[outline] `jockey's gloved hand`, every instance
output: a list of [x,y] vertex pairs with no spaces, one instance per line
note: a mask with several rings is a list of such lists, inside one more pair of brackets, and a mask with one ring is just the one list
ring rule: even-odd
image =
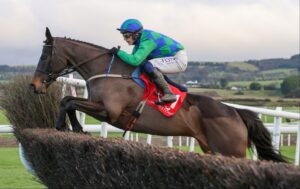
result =
[[117,55],[117,54],[119,50],[119,48],[115,47],[111,48],[108,52],[108,53],[113,55]]

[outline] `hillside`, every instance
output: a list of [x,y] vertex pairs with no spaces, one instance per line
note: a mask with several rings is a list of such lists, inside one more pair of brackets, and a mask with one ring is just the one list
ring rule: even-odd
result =
[[295,55],[288,59],[279,58],[275,59],[251,60],[239,62],[236,61],[232,62],[190,62],[186,71],[175,76],[169,76],[171,77],[179,82],[194,81],[196,80],[203,85],[213,84],[218,83],[221,79],[225,79],[228,81],[254,81],[277,80],[281,80],[289,76],[298,74],[300,69],[300,54]]
[[14,76],[20,74],[26,74],[33,73],[35,69],[36,66],[12,66],[4,65],[0,65],[0,80],[8,80],[12,78]]
[[281,59],[283,58],[277,59],[270,59],[258,60],[250,60],[246,62],[253,65],[254,65],[260,69],[261,70],[268,70],[273,69],[288,68],[292,69],[295,68],[299,68],[300,64],[300,54],[292,56],[290,59]]

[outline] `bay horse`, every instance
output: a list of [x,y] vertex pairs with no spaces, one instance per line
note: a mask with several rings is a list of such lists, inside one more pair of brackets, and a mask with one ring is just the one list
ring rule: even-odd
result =
[[[117,57],[113,60],[112,55],[108,53],[108,49],[89,43],[71,39],[56,37],[52,37],[50,30],[46,27],[46,38],[38,65],[32,79],[31,86],[35,93],[41,94],[46,92],[47,88],[54,82],[57,77],[73,71],[77,71],[87,83],[88,93],[88,99],[78,97],[66,96],[61,100],[60,107],[56,123],[56,128],[63,131],[66,127],[66,116],[68,115],[72,128],[73,132],[82,132],[82,127],[76,117],[76,110],[83,112],[101,121],[107,122],[121,129],[125,129],[132,112],[136,109],[143,95],[144,90],[129,77],[136,68],[125,63]],[[270,134],[254,112],[248,110],[233,108],[209,97],[198,95],[188,93],[181,107],[176,114],[169,118],[150,106],[146,105],[141,115],[137,121],[132,131],[156,135],[169,136],[188,136],[193,137],[198,141],[200,146],[204,153],[219,154],[226,156],[242,157],[246,157],[246,151],[253,143],[257,150],[259,159],[270,160],[278,162],[286,162],[285,158],[272,147],[271,138]],[[108,69],[111,71],[107,74]]]

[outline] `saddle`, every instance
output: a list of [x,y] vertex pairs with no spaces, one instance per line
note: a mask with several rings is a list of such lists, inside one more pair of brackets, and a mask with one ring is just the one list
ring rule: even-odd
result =
[[160,99],[162,92],[157,88],[155,84],[150,81],[146,74],[142,73],[141,72],[140,68],[138,67],[132,74],[132,79],[140,86],[144,89],[144,94],[142,100],[142,101],[146,101],[147,104],[154,108],[158,110],[164,115],[168,117],[172,116],[173,115],[178,111],[182,104],[186,96],[187,90],[187,88],[181,85],[176,83],[170,79],[166,76],[164,76],[169,85],[170,88],[175,95],[176,95],[177,99],[175,102],[171,103],[166,103],[160,104],[157,103]]

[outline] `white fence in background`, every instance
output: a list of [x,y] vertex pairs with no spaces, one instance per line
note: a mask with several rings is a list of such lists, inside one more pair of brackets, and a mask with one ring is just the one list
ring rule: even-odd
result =
[[[265,123],[265,125],[272,134],[273,145],[278,150],[280,145],[283,141],[282,138],[282,134],[288,134],[288,144],[290,144],[290,134],[296,134],[296,147],[295,160],[294,164],[299,166],[300,148],[300,113],[295,113],[282,111],[281,107],[276,108],[276,110],[272,110],[268,109],[252,107],[239,105],[235,104],[223,103],[236,108],[247,109],[255,112],[260,115],[265,115],[274,116],[274,124],[269,124]],[[101,125],[85,125],[85,114],[77,112],[80,122],[83,126],[83,129],[88,132],[100,132],[101,137],[107,137],[107,132],[123,132],[123,130],[119,129],[108,124],[103,122]],[[87,98],[88,94],[86,87],[86,81],[78,79],[74,79],[72,74],[70,74],[69,78],[61,77],[56,80],[63,83],[63,91],[65,94],[67,85],[70,87],[70,95],[77,96],[76,92],[75,87],[84,87],[84,92],[83,97]],[[191,137],[178,137],[178,145],[180,148],[183,144],[183,139],[185,139],[186,145],[189,146],[189,151],[194,151],[195,139]],[[135,140],[133,133],[127,132],[123,139],[128,140],[133,140],[138,141],[138,133],[135,133]],[[0,133],[11,133],[12,130],[10,125],[0,125]],[[282,123],[282,118],[287,118],[292,119],[298,121],[291,124]],[[173,136],[167,136],[167,147],[173,147]],[[152,143],[152,136],[147,134],[147,143],[150,144]]]

